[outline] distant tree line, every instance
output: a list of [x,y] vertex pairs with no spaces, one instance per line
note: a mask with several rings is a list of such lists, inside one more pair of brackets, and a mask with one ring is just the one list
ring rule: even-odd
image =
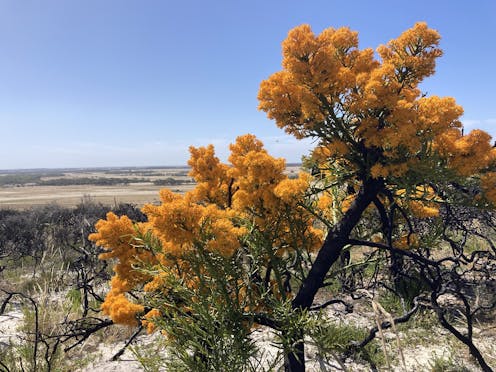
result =
[[63,174],[57,175],[61,178],[53,178],[44,180],[41,178],[45,175],[39,174],[10,174],[0,176],[0,186],[17,185],[25,185],[32,184],[40,186],[66,186],[89,185],[105,186],[118,185],[127,185],[133,183],[138,183],[153,182],[154,185],[162,186],[173,185],[177,185],[194,182],[190,180],[181,180],[170,177],[163,179],[159,179],[153,180],[145,178],[111,177],[80,177],[68,178],[62,177]]
[[82,177],[76,177],[74,178],[58,178],[46,180],[40,180],[36,185],[45,186],[62,186],[85,185],[110,186],[111,185],[125,185],[133,183],[151,182],[147,179],[143,178],[122,178],[104,177],[100,178]]
[[[33,183],[38,183],[41,181],[41,177],[45,176],[45,174],[39,173],[14,173],[10,174],[0,175],[0,186],[13,185],[21,185]],[[60,177],[64,175],[61,173],[59,174],[50,174],[50,176]]]
[[153,181],[154,184],[158,186],[164,186],[179,185],[187,183],[191,183],[195,181],[189,180],[181,180],[170,177],[169,177],[165,179],[158,179]]

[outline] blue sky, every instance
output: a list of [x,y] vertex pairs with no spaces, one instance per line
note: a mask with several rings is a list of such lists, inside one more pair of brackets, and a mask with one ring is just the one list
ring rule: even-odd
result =
[[496,0],[466,1],[359,1],[233,0],[227,1],[169,0],[0,0],[0,169],[54,167],[181,165],[187,162],[189,145],[215,144],[220,158],[225,158],[228,144],[239,134],[252,133],[262,139],[272,154],[286,157],[290,162],[299,161],[312,145],[286,136],[258,110],[256,97],[259,83],[281,67],[280,44],[291,28],[303,23],[309,23],[317,34],[327,27],[348,26],[359,32],[361,47],[375,47],[394,38],[417,21],[424,21],[441,33],[444,55],[438,62],[436,75],[424,83],[423,89],[429,94],[454,96],[465,109],[463,120],[467,129],[480,127],[496,137],[496,24]]

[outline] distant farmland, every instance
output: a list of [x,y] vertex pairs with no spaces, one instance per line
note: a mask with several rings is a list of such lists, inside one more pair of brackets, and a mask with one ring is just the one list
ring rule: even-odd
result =
[[[24,209],[33,206],[54,203],[64,206],[75,206],[84,198],[90,198],[94,201],[105,204],[124,203],[130,203],[141,206],[147,203],[159,203],[159,189],[168,188],[173,191],[183,193],[192,189],[195,184],[193,179],[188,176],[189,167],[132,167],[130,168],[59,169],[21,170],[0,171],[0,208]],[[289,164],[286,171],[291,175],[296,175],[300,168],[300,164]]]
[[55,203],[65,206],[75,206],[84,198],[90,198],[94,201],[109,204],[124,202],[140,205],[158,202],[158,191],[165,187],[177,192],[186,192],[194,187],[194,182],[188,175],[189,169],[185,167],[166,167],[162,168],[109,168],[87,169],[75,169],[0,171],[0,208],[8,208],[23,209],[31,206]]

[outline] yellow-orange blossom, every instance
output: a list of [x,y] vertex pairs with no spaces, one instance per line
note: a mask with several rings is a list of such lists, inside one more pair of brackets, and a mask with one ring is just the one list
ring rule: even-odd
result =
[[[235,144],[231,145],[230,167],[221,163],[215,156],[213,147],[191,148],[190,173],[198,183],[195,189],[182,196],[165,189],[160,192],[161,205],[146,205],[142,210],[149,220],[145,223],[135,224],[125,216],[119,218],[112,213],[107,214],[107,220],[101,220],[96,224],[97,232],[89,237],[108,252],[101,254],[101,259],[116,259],[111,288],[102,306],[103,311],[117,323],[134,325],[141,318],[149,331],[153,329],[153,318],[157,316],[157,309],[153,309],[144,315],[144,305],[132,300],[125,294],[130,291],[142,289],[146,292],[165,291],[164,285],[167,275],[178,275],[193,287],[197,278],[188,271],[188,263],[182,259],[187,254],[195,251],[198,244],[204,249],[229,257],[240,248],[240,238],[247,230],[234,220],[247,219],[262,229],[273,229],[272,233],[279,238],[273,241],[278,255],[289,249],[315,249],[321,245],[322,232],[313,226],[313,218],[297,205],[309,185],[310,177],[303,173],[296,179],[289,179],[285,173],[285,163],[283,159],[276,159],[268,155],[261,142],[252,135],[246,135],[238,138]],[[305,220],[306,226],[301,236],[293,236],[287,233],[290,229],[290,221],[280,215],[289,211]],[[143,249],[135,239],[138,231],[142,234],[150,233],[159,241],[160,249],[152,254],[149,250]],[[145,264],[154,268],[154,275],[144,273],[138,269]],[[177,265],[181,265],[181,272],[176,270]]]
[[[418,24],[387,44],[376,48],[381,61],[375,60],[373,49],[358,50],[358,34],[347,28],[326,29],[319,35],[315,35],[307,24],[292,29],[283,43],[283,70],[274,74],[262,83],[259,93],[260,109],[267,112],[268,117],[274,119],[279,127],[299,138],[316,136],[321,142],[314,152],[315,159],[322,162],[338,162],[344,166],[369,175],[375,178],[402,177],[436,154],[442,163],[462,176],[474,175],[482,171],[495,162],[496,150],[491,147],[489,135],[479,130],[473,131],[463,137],[459,119],[463,112],[452,97],[423,97],[417,84],[434,73],[435,61],[442,53],[438,46],[440,35],[423,23]],[[486,182],[494,184],[492,178],[485,178]]]

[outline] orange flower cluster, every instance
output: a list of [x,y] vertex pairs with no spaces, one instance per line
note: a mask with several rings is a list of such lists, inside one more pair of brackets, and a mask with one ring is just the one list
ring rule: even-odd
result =
[[[197,182],[196,188],[184,195],[176,194],[166,189],[160,191],[161,205],[145,205],[142,210],[147,217],[147,222],[135,224],[125,216],[119,218],[112,213],[96,224],[97,232],[89,238],[107,250],[100,259],[116,259],[111,288],[101,309],[117,323],[134,324],[140,319],[150,332],[154,329],[154,319],[160,317],[160,309],[155,309],[145,315],[143,304],[126,296],[127,292],[138,290],[147,293],[167,293],[168,276],[175,275],[191,288],[195,288],[197,280],[188,263],[188,255],[196,254],[198,248],[227,257],[233,256],[241,247],[241,239],[247,232],[243,221],[253,228],[268,236],[273,245],[273,254],[280,256],[288,253],[292,249],[315,250],[322,242],[322,232],[313,226],[314,217],[298,204],[310,185],[311,176],[302,172],[297,179],[289,179],[285,173],[285,160],[271,157],[263,147],[262,143],[252,135],[240,136],[231,147],[230,165],[222,164],[216,156],[212,145],[199,148],[191,147],[190,174]],[[148,241],[153,241],[156,247],[147,246],[143,236],[148,236]],[[238,293],[248,293],[241,283]]]
[[479,173],[490,165],[495,163],[496,159],[496,149],[490,145],[491,136],[485,132],[480,130],[473,130],[468,135],[462,136],[461,132],[457,130],[448,130],[440,136],[440,140],[436,145],[440,154],[447,160],[449,167],[453,169],[461,176],[468,176]]
[[[274,246],[283,247],[297,247],[314,250],[320,245],[322,232],[313,228],[313,219],[302,207],[297,205],[304,195],[310,184],[311,176],[302,172],[297,179],[289,179],[285,173],[286,164],[283,158],[277,159],[269,155],[263,147],[263,143],[253,135],[248,134],[237,138],[235,143],[230,145],[231,153],[229,157],[230,167],[216,162],[211,172],[220,175],[217,185],[217,189],[229,191],[223,194],[226,199],[217,201],[220,205],[225,206],[239,217],[251,221],[260,231],[272,234]],[[295,228],[293,217],[304,222],[302,232],[299,236],[288,233]],[[199,188],[204,178],[196,175],[202,172],[194,168],[194,163],[190,162],[193,167],[191,174],[199,184]],[[197,149],[191,148],[192,154],[206,152],[204,148]],[[207,199],[196,198],[195,201],[205,203]],[[285,249],[277,249],[278,253],[282,254]]]
[[481,179],[481,188],[484,195],[487,200],[494,206],[496,206],[496,172],[488,172],[488,173],[482,176]]
[[[143,286],[145,291],[162,290],[164,276],[171,274],[160,269],[174,264],[185,265],[181,260],[184,255],[195,249],[196,244],[200,244],[207,250],[213,251],[224,256],[230,256],[240,246],[239,237],[246,231],[242,228],[234,226],[232,219],[234,211],[220,209],[215,204],[203,205],[192,202],[192,193],[182,196],[163,189],[160,194],[162,202],[161,206],[147,205],[142,209],[148,218],[148,222],[134,225],[126,216],[119,218],[112,213],[107,214],[107,220],[102,220],[97,223],[97,232],[89,238],[110,251],[100,255],[101,259],[117,259],[117,263],[114,267],[115,275],[111,282],[111,289],[102,305],[102,310],[117,323],[128,324],[136,324],[138,314],[144,310],[144,306],[130,301],[125,293]],[[152,234],[160,244],[161,250],[154,253],[140,246],[136,236],[140,230]],[[158,274],[153,275],[144,270],[145,267]]]
[[[283,129],[299,138],[316,137],[320,142],[313,155],[317,163],[330,161],[341,164],[342,168],[355,170],[362,177],[399,179],[409,172],[419,172],[419,163],[433,160],[436,155],[449,167],[464,176],[478,172],[495,159],[494,150],[490,149],[488,134],[480,131],[473,132],[466,136],[462,136],[460,118],[464,110],[450,97],[423,97],[418,86],[423,79],[433,74],[436,60],[442,53],[438,46],[440,37],[436,31],[428,28],[425,23],[419,23],[396,38],[376,49],[381,60],[376,60],[372,49],[359,50],[357,33],[346,28],[326,29],[319,35],[315,35],[307,24],[292,29],[283,43],[283,70],[275,73],[262,83],[259,92],[259,107]],[[429,168],[439,166],[433,162]]]
[[408,250],[414,247],[417,247],[419,243],[418,238],[416,234],[405,234],[397,239],[393,242],[393,246],[398,249],[407,250]]
[[144,307],[129,300],[124,294],[148,278],[142,273],[134,270],[133,267],[141,262],[149,261],[153,259],[149,251],[139,251],[133,247],[134,242],[134,238],[138,230],[146,230],[146,224],[135,224],[126,216],[118,217],[110,211],[107,215],[107,220],[100,220],[96,225],[97,233],[92,234],[88,237],[98,245],[104,248],[106,252],[101,254],[99,258],[105,260],[116,259],[117,263],[113,268],[115,275],[112,279],[111,284],[111,290],[107,295],[102,307],[103,312],[108,315],[117,323],[132,325],[137,325],[136,314],[142,312]]
[[229,180],[228,168],[225,164],[221,164],[219,159],[216,157],[213,145],[200,148],[190,147],[190,152],[191,156],[188,164],[191,168],[190,175],[196,180],[197,184],[192,196],[195,201],[216,204],[220,206],[227,207],[228,196],[230,192],[229,187]]
[[414,216],[418,218],[423,218],[438,217],[440,212],[439,211],[438,203],[443,202],[436,194],[432,187],[425,185],[418,185],[415,189],[408,192],[404,188],[395,192],[398,203],[402,206],[407,205]]
[[202,244],[208,250],[214,251],[224,256],[230,256],[239,246],[238,238],[244,233],[244,229],[234,226],[232,219],[234,215],[231,210],[220,209],[216,204],[201,205],[192,201],[192,194],[181,195],[175,194],[166,189],[160,191],[162,204],[158,206],[146,205],[143,210],[147,217],[153,233],[161,241],[162,252],[179,258],[194,248],[197,243]]
[[153,333],[156,328],[155,323],[152,321],[156,318],[160,318],[161,315],[159,310],[155,309],[152,309],[144,315],[143,319],[141,323],[146,329],[149,334]]

